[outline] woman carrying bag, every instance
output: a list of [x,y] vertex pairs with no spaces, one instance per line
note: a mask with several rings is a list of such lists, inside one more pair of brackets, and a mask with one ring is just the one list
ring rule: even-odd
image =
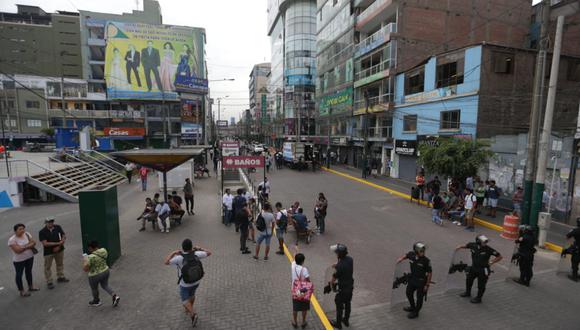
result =
[[297,317],[298,312],[302,312],[302,329],[306,328],[307,325],[306,318],[307,313],[310,309],[310,301],[314,288],[309,276],[309,272],[307,268],[303,266],[306,257],[301,253],[297,253],[294,258],[291,268],[292,272],[292,289],[293,311],[293,318],[292,325],[294,328],[298,328]]
[[[35,247],[36,243],[28,232],[25,231],[25,225],[20,223],[13,226],[14,234],[8,241],[8,245],[11,249],[13,253],[13,262],[16,273],[16,283],[21,297],[29,297],[31,292],[40,290],[33,286],[32,267],[33,267],[34,255],[39,252]],[[22,278],[23,273],[25,275],[28,286],[28,291],[24,290]]]

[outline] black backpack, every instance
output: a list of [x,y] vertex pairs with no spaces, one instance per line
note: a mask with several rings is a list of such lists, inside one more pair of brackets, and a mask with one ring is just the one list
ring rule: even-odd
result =
[[195,252],[191,252],[183,255],[183,264],[181,268],[181,275],[178,280],[183,280],[184,283],[188,284],[192,284],[202,279],[204,275],[203,265],[200,260],[195,254]]
[[256,220],[256,229],[261,232],[264,232],[267,228],[267,226],[264,218],[260,212]]
[[282,212],[279,213],[281,213],[281,217],[280,217],[278,226],[281,230],[285,230],[287,228],[288,220],[287,215]]

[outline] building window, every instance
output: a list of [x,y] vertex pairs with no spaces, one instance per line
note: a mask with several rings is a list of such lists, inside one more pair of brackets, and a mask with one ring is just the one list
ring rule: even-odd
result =
[[445,111],[441,112],[440,123],[440,129],[443,130],[455,130],[460,129],[460,110],[453,110],[451,111]]
[[40,102],[38,101],[26,101],[26,107],[30,109],[39,109],[40,107]]
[[568,60],[568,73],[567,78],[569,81],[580,82],[580,60],[578,59],[572,59]]
[[459,72],[458,69],[459,65],[458,62],[452,62],[438,65],[436,70],[437,84],[437,88],[447,87],[463,83],[463,68]]
[[17,127],[16,120],[12,119],[11,120],[5,119],[5,126],[12,127]]
[[417,128],[417,115],[407,115],[403,117],[403,131],[406,132],[416,132]]
[[499,52],[493,52],[492,57],[494,72],[497,73],[504,73],[508,74],[512,73],[513,69],[514,61],[515,57],[514,54]]
[[29,120],[31,119],[27,120],[27,126],[30,127],[42,127],[42,123],[41,120]]
[[405,95],[419,93],[424,91],[424,67],[420,69],[412,72],[406,75],[405,80]]

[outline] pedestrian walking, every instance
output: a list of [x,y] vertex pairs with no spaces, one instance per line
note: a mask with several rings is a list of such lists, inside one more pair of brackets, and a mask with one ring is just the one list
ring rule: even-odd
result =
[[127,162],[125,165],[126,178],[127,178],[129,185],[131,182],[132,176],[134,167],[132,163],[131,162]]
[[425,182],[425,178],[424,173],[421,169],[416,177],[416,185],[419,190],[419,199],[422,200],[424,199]]
[[[432,269],[430,261],[425,255],[426,246],[423,242],[418,242],[413,245],[413,250],[409,252],[405,255],[400,257],[397,261],[398,264],[404,260],[409,260],[410,264],[410,273],[407,282],[406,295],[410,305],[403,309],[410,314],[406,315],[410,320],[418,317],[423,304],[424,298],[428,291],[431,282],[432,274]],[[415,298],[415,292],[416,294],[416,301]]]
[[108,284],[110,273],[107,263],[108,251],[104,248],[100,247],[98,241],[91,241],[88,245],[88,255],[84,254],[83,270],[88,273],[88,279],[92,294],[93,300],[89,301],[89,306],[96,307],[100,306],[102,303],[99,296],[99,284],[112,298],[112,303],[113,307],[119,306],[118,305],[120,298]]
[[185,203],[186,201],[186,210],[189,215],[193,215],[195,214],[193,210],[194,208],[194,198],[193,185],[190,179],[186,177],[185,182],[185,184],[183,188]]
[[275,206],[276,208],[276,228],[275,232],[278,239],[279,245],[279,250],[275,253],[279,255],[284,255],[284,235],[286,231],[288,223],[288,213],[286,209],[282,209],[282,204],[278,201]]
[[523,188],[518,186],[512,197],[513,209],[513,213],[514,213],[519,217],[521,217],[521,205],[523,201]]
[[310,309],[310,301],[314,287],[311,281],[308,269],[304,266],[305,256],[301,253],[296,253],[293,260],[291,267],[292,290],[293,312],[292,316],[293,318],[292,325],[294,328],[298,328],[297,317],[300,311],[302,318],[301,328],[304,329],[308,326],[306,320],[307,313]]
[[217,176],[218,169],[218,165],[219,157],[217,152],[217,150],[212,159],[214,172]]
[[270,155],[267,151],[265,154],[266,165],[267,173],[271,172],[270,171],[272,160]]
[[222,198],[222,204],[224,213],[223,217],[223,221],[224,225],[229,226],[231,225],[232,220],[232,216],[233,200],[234,198],[229,189],[228,187],[225,191],[225,193]]
[[335,299],[336,309],[336,319],[329,321],[334,328],[342,329],[342,324],[348,327],[351,326],[349,322],[351,311],[351,302],[353,294],[354,285],[353,272],[353,261],[352,257],[348,256],[348,250],[346,246],[341,243],[331,246],[331,250],[336,254],[338,260],[334,267],[334,273],[331,280],[324,289],[324,293],[327,294],[332,291],[336,291]]
[[320,192],[318,196],[318,198],[315,205],[315,215],[317,230],[319,234],[323,234],[325,231],[325,219],[327,214],[328,202],[328,201],[325,196],[324,193]]
[[[483,295],[485,291],[487,282],[491,273],[491,266],[496,263],[502,260],[503,257],[494,249],[487,245],[489,240],[485,235],[478,235],[475,241],[457,247],[456,250],[463,249],[469,249],[471,253],[472,263],[466,275],[466,290],[459,296],[464,297],[471,297],[471,289],[476,278],[478,282],[478,292],[476,297],[470,300],[473,304],[481,303]],[[490,260],[493,255],[494,259],[490,261]]]
[[54,260],[56,264],[57,283],[66,283],[70,281],[64,276],[64,244],[66,240],[66,235],[61,226],[54,224],[55,220],[52,216],[45,220],[45,227],[39,231],[39,241],[43,244],[44,266],[44,271],[48,289],[53,289],[54,287],[52,276],[52,264]]
[[265,242],[265,253],[264,260],[268,260],[268,256],[270,251],[270,247],[271,239],[274,229],[275,225],[275,221],[271,206],[269,203],[265,203],[263,207],[261,212],[256,219],[256,229],[258,232],[256,242],[256,247],[255,254],[253,258],[257,260],[259,259],[259,255],[262,242]]
[[[37,249],[35,248],[36,242],[29,233],[25,231],[25,225],[20,223],[13,226],[14,234],[8,239],[8,245],[13,253],[13,257],[12,259],[16,274],[15,278],[17,287],[21,297],[30,297],[30,292],[39,291],[39,288],[34,287],[33,282],[32,270],[34,261],[34,254],[38,253]],[[28,290],[25,292],[22,279],[24,273],[28,286]]]
[[139,168],[139,173],[142,187],[142,191],[146,191],[147,190],[147,186],[148,172],[149,172],[147,168],[143,166],[141,166],[140,170]]
[[473,219],[476,207],[477,207],[477,200],[471,189],[467,188],[464,190],[466,191],[466,195],[464,200],[465,216],[466,227],[465,229],[473,232],[474,230],[474,221]]
[[203,265],[200,260],[211,256],[211,251],[200,247],[193,247],[193,242],[189,239],[185,239],[182,243],[182,250],[177,250],[170,253],[165,259],[165,264],[176,266],[178,273],[178,277],[179,293],[182,304],[186,312],[190,316],[193,328],[197,325],[198,316],[194,309],[194,305],[196,298],[196,292],[204,275]]

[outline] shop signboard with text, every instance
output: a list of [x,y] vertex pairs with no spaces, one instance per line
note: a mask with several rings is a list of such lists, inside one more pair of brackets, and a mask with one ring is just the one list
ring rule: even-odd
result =
[[396,140],[395,143],[395,153],[402,155],[413,156],[416,154],[417,148],[417,141],[413,140]]
[[224,141],[221,143],[222,151],[222,155],[225,156],[235,156],[239,155],[239,148],[240,146],[239,142],[233,141]]
[[319,111],[320,115],[326,115],[329,113],[329,109],[333,107],[333,113],[341,112],[339,110],[344,110],[348,106],[352,106],[353,100],[353,90],[352,86],[347,88],[339,91],[331,95],[323,96],[320,101]]
[[108,128],[104,128],[104,135],[108,136],[117,137],[141,137],[145,135],[145,130],[144,128],[118,127],[106,127]]
[[264,168],[264,156],[224,156],[222,162],[224,170],[225,169],[248,168]]

